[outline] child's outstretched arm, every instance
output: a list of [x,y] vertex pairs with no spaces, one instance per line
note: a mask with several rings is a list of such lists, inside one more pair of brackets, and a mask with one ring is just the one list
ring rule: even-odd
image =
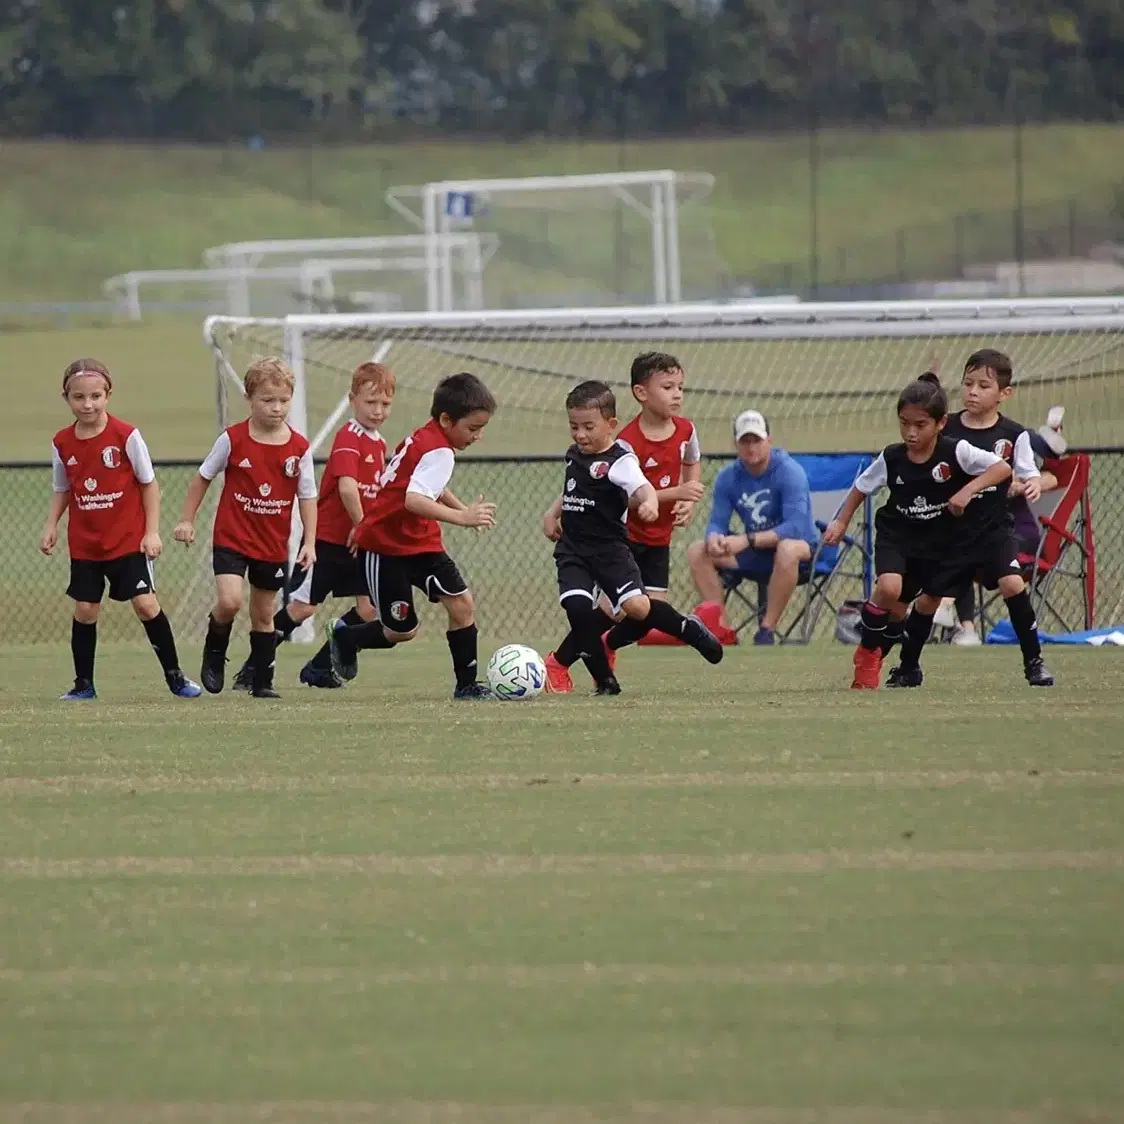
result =
[[551,542],[556,542],[560,539],[562,531],[561,519],[562,503],[562,498],[560,495],[551,505],[543,515],[543,528],[544,534]]
[[179,520],[173,532],[173,540],[189,545],[194,542],[196,535],[195,518],[211,483],[209,479],[197,473],[190,482],[185,497]]
[[496,505],[485,501],[482,495],[473,503],[457,509],[437,499],[432,499],[420,493],[407,491],[404,504],[407,510],[418,516],[448,523],[456,526],[482,528],[495,526]]
[[853,517],[866,501],[867,494],[856,487],[853,487],[835,517],[827,526],[822,536],[824,544],[830,546],[838,545],[842,540]]

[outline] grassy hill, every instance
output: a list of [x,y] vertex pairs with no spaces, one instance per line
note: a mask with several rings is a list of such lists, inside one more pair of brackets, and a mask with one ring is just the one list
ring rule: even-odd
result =
[[[207,246],[242,239],[403,232],[403,221],[389,211],[384,199],[386,187],[451,177],[504,176],[653,168],[711,171],[717,178],[711,213],[720,250],[733,275],[806,256],[809,234],[807,138],[799,135],[637,143],[418,143],[325,149],[247,150],[200,146],[86,145],[57,142],[7,142],[0,149],[0,301],[96,299],[104,277],[132,269],[194,266]],[[1013,205],[1014,183],[1009,130],[989,128],[925,133],[827,132],[821,138],[820,201],[821,256],[827,261],[849,246],[970,211],[1000,211]],[[1025,134],[1025,195],[1028,205],[1072,197],[1105,196],[1121,178],[1124,126],[1029,127]]]

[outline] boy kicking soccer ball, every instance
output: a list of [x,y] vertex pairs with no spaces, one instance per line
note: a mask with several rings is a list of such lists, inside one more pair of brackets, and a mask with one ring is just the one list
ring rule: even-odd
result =
[[[586,381],[575,387],[565,399],[573,442],[566,454],[566,474],[563,492],[544,516],[544,534],[556,544],[554,555],[558,573],[559,597],[570,624],[570,633],[546,661],[549,690],[560,692],[573,690],[568,666],[582,657],[595,680],[597,695],[618,695],[621,689],[610,667],[610,651],[638,640],[654,627],[683,640],[715,665],[723,659],[723,646],[697,618],[682,615],[667,602],[647,597],[639,565],[629,546],[624,518],[631,508],[644,523],[654,523],[660,514],[656,491],[643,474],[636,454],[615,439],[617,424],[615,395],[604,382]],[[624,619],[603,638],[603,615],[596,605],[603,591],[614,614],[623,613]]]
[[57,543],[59,520],[67,513],[70,578],[67,594],[75,601],[71,640],[75,680],[63,700],[95,699],[94,672],[98,618],[107,582],[111,600],[130,601],[158,658],[171,693],[181,698],[197,698],[202,691],[181,671],[171,625],[156,599],[152,563],[163,551],[159,533],[160,491],[147,447],[138,429],[107,413],[113,384],[108,368],[94,359],[79,359],[68,366],[63,375],[62,394],[76,421],[54,435],[52,449],[54,491],[40,541],[41,553],[51,555]]
[[441,602],[448,615],[447,641],[455,675],[454,699],[486,699],[494,697],[486,685],[477,681],[477,630],[473,598],[453,559],[445,552],[440,524],[489,529],[495,523],[495,505],[480,500],[467,506],[448,489],[455,466],[455,455],[477,442],[496,409],[495,399],[481,380],[468,372],[443,378],[433,394],[430,420],[399,444],[383,473],[377,498],[351,536],[378,620],[355,625],[333,621],[328,630],[332,667],[346,681],[356,677],[358,651],[366,649],[389,649],[415,638],[420,627],[413,600],[413,588],[421,589],[432,602]]
[[[349,397],[353,416],[336,434],[320,483],[317,513],[316,563],[311,569],[295,574],[288,604],[279,609],[272,620],[280,642],[288,639],[300,624],[314,616],[317,609],[328,597],[355,597],[355,606],[340,619],[348,626],[374,619],[374,610],[360,569],[347,544],[351,532],[373,505],[385,459],[386,445],[378,430],[389,415],[395,389],[395,375],[382,363],[366,362],[354,369]],[[300,682],[316,688],[338,688],[344,684],[331,668],[329,647],[327,643],[301,669]],[[252,684],[252,661],[248,659],[234,679],[234,690],[249,690]]]
[[279,698],[273,687],[276,640],[274,612],[275,594],[285,586],[288,564],[288,545],[294,500],[298,503],[305,538],[296,562],[307,568],[315,564],[316,486],[308,440],[287,425],[295,381],[289,368],[277,357],[254,360],[244,377],[244,389],[251,417],[226,429],[216,441],[187,490],[180,521],[173,534],[176,540],[189,546],[195,539],[195,518],[212,480],[221,472],[225,476],[214,524],[212,558],[217,596],[204,643],[201,678],[205,690],[216,695],[224,688],[226,655],[233,623],[243,604],[243,579],[248,575],[250,586],[252,696],[259,698]]

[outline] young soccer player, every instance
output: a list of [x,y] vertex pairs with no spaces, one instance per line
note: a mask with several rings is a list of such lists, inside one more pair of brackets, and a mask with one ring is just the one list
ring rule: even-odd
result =
[[[920,653],[932,628],[932,616],[944,591],[955,587],[966,567],[998,575],[1009,572],[1011,557],[1006,552],[1007,528],[987,504],[973,511],[976,495],[1011,478],[1011,467],[994,453],[942,435],[947,418],[947,400],[936,375],[930,371],[901,391],[897,406],[902,442],[887,447],[859,477],[838,515],[828,527],[823,538],[830,546],[840,543],[850,521],[867,496],[887,485],[891,496],[876,516],[875,568],[877,579],[874,594],[862,611],[862,640],[855,652],[853,689],[878,689],[886,631],[892,608],[918,598],[905,624],[901,662],[895,674],[896,686],[921,685]],[[1039,660],[1035,666],[1027,665],[1027,678],[1034,686],[1053,683]],[[1017,632],[1035,628],[1032,611],[1027,620],[1016,604]]]
[[304,540],[296,563],[310,569],[316,561],[316,483],[308,440],[287,425],[295,381],[289,368],[279,358],[262,358],[251,363],[243,380],[250,418],[227,428],[216,441],[187,490],[180,521],[173,534],[176,540],[188,545],[195,541],[195,517],[212,480],[221,472],[225,476],[214,524],[212,558],[217,595],[204,644],[201,679],[210,694],[223,691],[226,656],[233,622],[243,604],[243,579],[248,575],[250,586],[252,696],[259,698],[279,698],[273,686],[276,637],[274,622],[275,594],[285,586],[294,500],[298,504]]
[[[628,544],[625,520],[630,507],[644,523],[654,523],[660,514],[656,491],[644,476],[637,455],[615,439],[617,424],[615,395],[605,382],[586,381],[574,388],[565,399],[573,443],[567,452],[564,491],[544,516],[544,534],[554,542],[560,600],[570,624],[570,633],[547,659],[548,688],[564,693],[573,689],[566,660],[584,659],[595,681],[597,695],[620,695],[620,687],[610,667],[609,652],[641,638],[653,627],[683,640],[715,665],[723,658],[723,646],[697,618],[680,614],[668,602],[647,597],[638,563]],[[596,604],[603,591],[614,614],[623,613],[623,620],[602,637],[602,615]]]
[[63,373],[62,394],[76,421],[54,435],[52,447],[53,493],[40,541],[40,551],[50,557],[57,543],[59,520],[67,514],[70,578],[67,595],[75,601],[71,638],[75,682],[62,700],[95,700],[94,673],[98,617],[107,582],[111,600],[130,601],[157,656],[172,694],[182,698],[198,697],[202,690],[181,671],[172,628],[156,597],[152,563],[163,552],[159,530],[160,494],[149,452],[138,429],[108,413],[113,381],[106,365],[94,359],[79,359],[69,365]]
[[328,630],[332,666],[341,679],[352,680],[357,673],[357,653],[364,649],[388,649],[414,638],[420,625],[413,602],[413,587],[422,590],[432,603],[441,602],[448,615],[447,639],[455,675],[454,699],[492,699],[488,686],[476,680],[478,635],[472,596],[453,559],[445,552],[440,523],[487,529],[495,524],[495,505],[480,499],[466,506],[447,488],[455,467],[455,454],[477,442],[496,409],[495,399],[481,380],[468,372],[444,378],[433,392],[430,421],[401,442],[385,467],[374,503],[350,536],[379,619],[359,624],[333,623]]
[[[358,366],[353,373],[349,397],[353,417],[336,433],[320,484],[317,511],[316,563],[312,569],[295,574],[288,604],[279,609],[273,619],[279,642],[286,641],[300,624],[314,616],[317,608],[329,597],[355,597],[355,606],[340,619],[348,626],[375,618],[361,570],[347,544],[350,533],[371,507],[378,490],[378,480],[385,464],[386,445],[378,430],[389,416],[396,384],[393,372],[383,364],[369,361]],[[327,643],[301,668],[300,682],[315,688],[337,688],[344,684],[331,668],[329,647]],[[248,659],[234,679],[234,690],[248,690],[252,683],[252,661]]]

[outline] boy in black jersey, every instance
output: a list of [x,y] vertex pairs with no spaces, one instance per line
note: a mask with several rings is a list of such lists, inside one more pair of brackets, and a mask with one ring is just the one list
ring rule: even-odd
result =
[[[617,424],[615,396],[607,384],[590,380],[575,387],[565,399],[573,443],[566,452],[566,477],[563,492],[544,516],[544,534],[554,542],[560,601],[571,625],[567,637],[546,659],[549,689],[564,692],[572,689],[568,667],[582,657],[594,678],[598,695],[618,695],[621,689],[610,667],[611,652],[637,641],[653,627],[683,640],[715,665],[723,658],[723,646],[697,618],[680,614],[668,602],[648,598],[638,565],[627,541],[626,518],[631,507],[644,522],[653,522],[659,515],[655,490],[645,477],[635,453],[614,439]],[[604,615],[597,606],[603,592],[614,613],[624,616],[602,639]]]
[[[886,634],[891,608],[918,599],[905,625],[901,663],[896,676],[907,680],[901,686],[921,685],[919,656],[932,628],[932,618],[942,595],[962,581],[965,568],[984,569],[998,576],[1010,561],[1003,553],[1008,535],[1005,513],[987,505],[976,508],[973,498],[1011,478],[1010,465],[991,452],[942,435],[947,416],[947,400],[936,375],[929,372],[903,390],[897,403],[902,442],[887,447],[859,477],[839,513],[825,531],[824,541],[832,546],[840,542],[852,517],[868,496],[883,486],[889,487],[889,499],[876,515],[875,569],[877,577],[875,592],[862,611],[862,640],[854,655],[853,689],[878,689]],[[1016,630],[1035,627],[1028,600],[1029,622],[1019,605],[1011,606],[1019,619]],[[1035,674],[1028,662],[1027,679],[1036,686],[1044,670],[1039,657]]]

